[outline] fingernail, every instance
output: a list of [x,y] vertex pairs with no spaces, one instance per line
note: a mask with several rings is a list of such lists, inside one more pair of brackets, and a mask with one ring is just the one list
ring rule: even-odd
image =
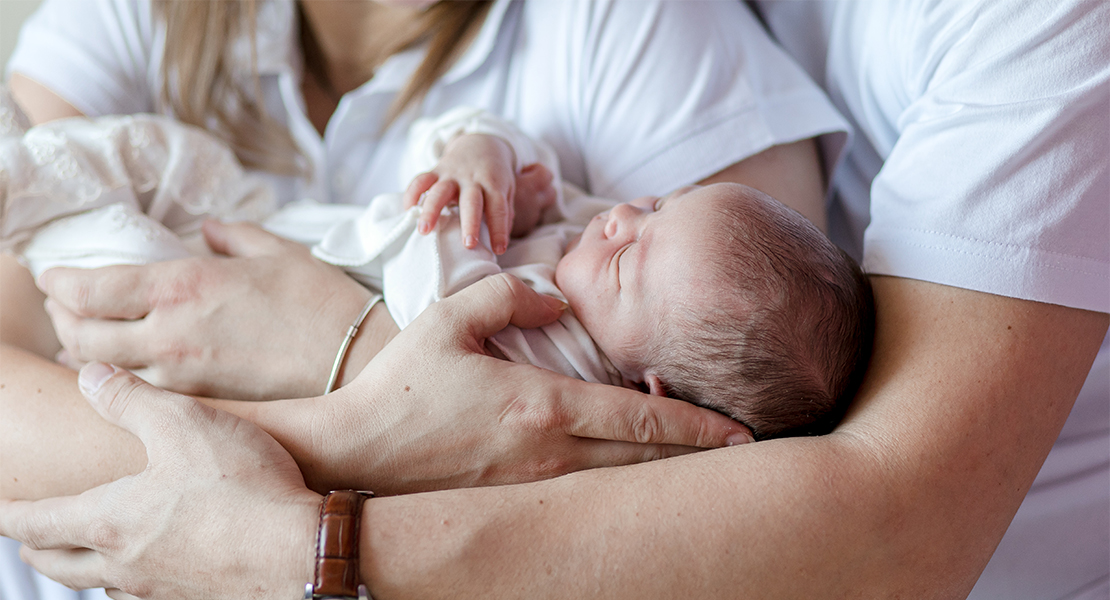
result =
[[430,232],[430,227],[427,222],[421,221],[418,225],[418,230],[421,235],[425,235]]
[[547,295],[543,295],[542,297],[546,305],[553,310],[560,312],[565,311],[569,306],[566,302],[562,301],[557,298]]
[[729,435],[726,439],[726,446],[729,447],[754,442],[754,439],[752,435],[744,431],[740,431]]
[[78,382],[80,389],[87,395],[92,395],[96,393],[108,379],[116,373],[116,368],[108,364],[97,362],[91,362],[80,370]]
[[468,235],[465,239],[464,245],[469,249],[474,249],[477,245],[477,241],[476,237],[472,235]]
[[495,246],[494,250],[495,254],[500,255],[504,254],[506,252],[507,248],[506,244],[500,243]]

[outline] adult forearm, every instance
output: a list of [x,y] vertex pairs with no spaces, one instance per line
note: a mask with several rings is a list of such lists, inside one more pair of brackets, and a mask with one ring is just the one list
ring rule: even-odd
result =
[[[76,372],[11,345],[0,345],[0,437],[0,499],[36,499],[76,494],[96,486],[142,470],[147,463],[145,450],[137,438],[100,417],[79,392]],[[310,486],[322,489],[335,479],[320,480],[319,473],[341,472],[343,467],[326,464],[326,458],[315,455],[312,424],[318,422],[312,400],[276,401],[272,403],[199,399],[203,402],[256,422],[288,448],[303,470]],[[315,431],[325,437],[327,432]]]
[[[882,497],[854,498],[829,490],[834,484],[848,486],[868,467],[851,465],[863,455],[843,436],[835,440],[799,440],[762,443],[619,469],[589,471],[542,483],[373,500],[367,506],[363,521],[363,571],[375,598],[687,598],[814,597],[812,584],[834,582],[853,566],[865,567],[866,574],[875,575],[884,565],[873,556],[878,546],[863,541],[876,535],[854,529],[868,515],[882,511]],[[815,558],[828,556],[828,540],[852,539],[836,561]],[[826,490],[816,494],[807,493],[807,486],[825,480]]]
[[967,595],[1007,527],[1064,422],[1107,327],[1108,316],[910,281],[884,278],[875,282],[880,315],[876,355],[857,403],[835,434],[820,438],[774,441],[616,470],[587,472],[539,484],[370,501],[365,513],[363,565],[376,598],[468,596],[495,598],[581,597],[918,597],[961,598]]
[[0,499],[30,499],[72,494],[141,470],[146,463],[145,450],[134,436],[105,421],[94,412],[78,391],[75,372],[23,350],[7,345],[0,345],[0,424]]
[[0,499],[37,498],[75,493],[140,469],[145,463],[145,452],[134,437],[100,418],[80,395],[76,383],[76,372],[48,360],[59,348],[43,306],[44,296],[36,288],[30,274],[9,255],[0,255]]

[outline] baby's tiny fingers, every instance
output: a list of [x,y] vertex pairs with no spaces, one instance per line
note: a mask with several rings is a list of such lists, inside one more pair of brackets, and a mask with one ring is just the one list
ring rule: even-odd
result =
[[456,201],[459,192],[457,183],[453,180],[439,180],[425,193],[418,223],[418,229],[421,234],[427,234],[434,228],[444,207]]
[[512,191],[511,188],[508,196],[502,194],[485,191],[484,196],[485,201],[486,219],[489,227],[491,250],[498,255],[502,254],[506,251],[512,226],[511,206]]
[[403,195],[403,206],[406,210],[418,204],[421,196],[431,188],[438,180],[438,175],[433,172],[426,172],[416,176],[405,191]]
[[460,208],[460,217],[462,240],[465,247],[469,249],[477,248],[480,232],[480,227],[483,216],[484,197],[482,188],[476,185],[470,185],[463,189],[459,202]]

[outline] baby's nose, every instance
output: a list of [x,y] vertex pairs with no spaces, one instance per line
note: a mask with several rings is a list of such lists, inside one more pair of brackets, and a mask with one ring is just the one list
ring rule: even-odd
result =
[[615,238],[626,237],[634,232],[634,224],[636,217],[640,215],[642,211],[633,205],[626,203],[622,203],[612,208],[609,213],[605,229],[605,233],[606,237],[611,239]]

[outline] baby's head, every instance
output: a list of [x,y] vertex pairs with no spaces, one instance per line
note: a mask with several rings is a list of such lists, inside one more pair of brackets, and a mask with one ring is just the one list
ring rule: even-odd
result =
[[735,183],[684,188],[662,198],[644,197],[595,216],[579,239],[572,242],[556,269],[556,281],[577,316],[629,385],[716,409],[750,426],[757,439],[828,432],[838,421],[857,386],[869,359],[875,317],[869,283],[856,264],[803,217],[761,192]]

